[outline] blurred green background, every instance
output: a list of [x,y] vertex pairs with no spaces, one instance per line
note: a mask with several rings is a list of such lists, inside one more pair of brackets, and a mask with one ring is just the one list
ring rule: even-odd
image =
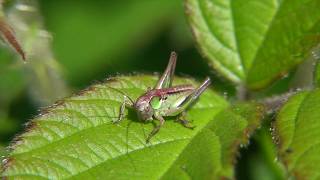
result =
[[[21,59],[15,55],[11,49],[1,46],[0,51],[0,156],[6,153],[4,147],[8,145],[15,135],[21,132],[25,123],[37,114],[39,108],[49,105],[59,98],[70,95],[75,92],[105,78],[119,74],[145,73],[162,72],[166,65],[169,57],[170,51],[175,50],[179,55],[177,65],[176,74],[190,76],[200,80],[209,75],[213,80],[213,87],[221,94],[232,100],[234,96],[235,90],[231,83],[223,79],[210,68],[197,50],[187,23],[182,0],[129,0],[115,1],[59,0],[51,1],[47,0],[33,4],[39,11],[37,16],[26,14],[19,14],[14,10],[17,5],[15,1],[9,2],[4,11],[8,14],[15,14],[28,24],[31,32],[45,33],[44,29],[52,35],[44,36],[20,33],[20,38],[26,42],[28,60],[27,64],[22,63]],[[267,127],[263,127],[257,134],[250,146],[242,150],[242,155],[238,157],[237,175],[240,179],[281,179],[274,158],[273,146]],[[39,41],[32,43],[37,38],[45,38],[49,41]],[[11,18],[10,24],[19,24],[15,18]],[[63,86],[57,86],[54,81],[58,81]],[[43,46],[48,46],[44,55]],[[41,21],[41,25],[37,27],[37,21]],[[56,59],[50,62],[47,57]],[[23,6],[17,8],[23,11]],[[41,67],[45,63],[45,68]]]

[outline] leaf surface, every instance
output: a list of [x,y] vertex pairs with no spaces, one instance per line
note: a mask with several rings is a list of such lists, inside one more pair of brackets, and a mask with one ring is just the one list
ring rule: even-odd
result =
[[[173,118],[166,118],[165,125],[161,128],[160,132],[153,137],[150,144],[145,143],[146,137],[153,127],[152,123],[142,123],[136,116],[133,110],[126,111],[126,118],[119,124],[112,123],[118,116],[120,106],[124,98],[122,92],[135,99],[145,92],[147,88],[155,85],[158,77],[141,75],[128,77],[124,76],[113,78],[102,84],[94,85],[81,93],[66,99],[47,109],[30,123],[27,129],[12,145],[12,150],[3,165],[3,176],[10,178],[26,178],[39,179],[48,178],[59,179],[63,178],[86,179],[98,178],[117,179],[153,179],[178,177],[183,178],[209,178],[232,177],[235,157],[240,144],[246,144],[251,133],[260,123],[261,107],[253,104],[242,104],[230,107],[224,99],[209,89],[202,94],[198,102],[187,111],[187,118],[197,127],[192,131],[175,122]],[[196,86],[200,85],[189,79],[175,78],[175,84],[192,84]]]
[[229,0],[186,0],[186,12],[198,45],[201,51],[219,72],[229,79],[237,83],[245,83],[248,87],[255,88],[259,88],[263,87],[285,73],[295,65],[302,61],[303,57],[313,46],[319,42],[316,34],[320,26],[320,12],[318,8],[320,5],[320,1],[316,0],[309,0],[305,1],[297,0],[291,0],[273,1],[267,0],[255,1],[239,0],[235,1]]
[[308,92],[301,92],[291,98],[290,99],[281,110],[275,123],[276,133],[279,143],[279,149],[278,149],[280,157],[286,166],[290,174],[294,176],[298,179],[304,179],[308,176],[308,179],[317,179],[320,177],[319,168],[320,160],[319,156],[320,150],[320,139],[318,138],[320,135],[320,114],[319,110],[320,106],[320,91],[318,90]]

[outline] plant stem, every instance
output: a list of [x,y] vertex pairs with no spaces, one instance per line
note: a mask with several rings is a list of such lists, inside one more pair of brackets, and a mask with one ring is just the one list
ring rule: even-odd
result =
[[259,102],[263,104],[265,106],[267,114],[268,113],[273,113],[277,111],[281,108],[284,103],[286,103],[289,98],[299,92],[300,91],[291,91],[283,94],[273,96],[262,99],[257,102]]
[[242,101],[244,101],[248,99],[249,97],[248,91],[245,85],[243,84],[239,84],[236,89],[236,92],[237,100]]

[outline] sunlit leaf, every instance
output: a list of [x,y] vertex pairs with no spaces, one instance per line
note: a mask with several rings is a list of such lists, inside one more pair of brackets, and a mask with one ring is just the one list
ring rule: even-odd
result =
[[[152,123],[143,123],[137,119],[134,111],[130,110],[126,111],[126,118],[119,124],[112,123],[118,116],[120,106],[124,98],[122,92],[135,99],[149,88],[155,85],[158,77],[141,75],[128,77],[123,76],[110,79],[105,83],[94,85],[79,94],[66,99],[47,109],[30,123],[27,129],[11,146],[12,150],[3,165],[3,176],[10,178],[51,178],[56,179],[65,178],[88,179],[96,178],[111,179],[152,179],[182,177],[218,179],[222,177],[233,178],[233,168],[238,147],[246,144],[250,135],[260,123],[261,107],[254,104],[241,104],[230,107],[224,99],[208,88],[202,95],[199,100],[187,113],[187,119],[192,121],[196,128],[192,130],[188,129],[173,121],[173,118],[168,118],[158,134],[152,139],[150,144],[145,144],[146,136],[153,128]],[[175,84],[187,84],[200,85],[189,79],[176,78]]]
[[318,8],[320,5],[320,1],[316,0],[300,1],[302,0],[293,0],[273,1],[267,0],[255,1],[239,0],[235,1],[229,0],[186,0],[186,11],[195,37],[201,51],[219,72],[229,79],[237,83],[243,83],[252,88],[259,88],[263,87],[285,73],[295,65],[302,61],[307,52],[319,41],[315,33],[319,32],[320,22],[320,12]]

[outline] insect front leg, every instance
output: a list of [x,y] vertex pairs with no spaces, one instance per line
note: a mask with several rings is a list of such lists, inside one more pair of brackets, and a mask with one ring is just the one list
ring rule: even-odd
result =
[[163,125],[165,121],[163,117],[159,115],[155,114],[155,118],[160,121],[159,125],[156,126],[148,136],[146,140],[146,143],[149,143],[150,139],[156,134],[158,133],[160,129]]
[[126,96],[124,96],[124,100],[120,107],[119,115],[117,120],[115,121],[114,122],[114,123],[118,123],[121,122],[125,114],[125,109],[128,105],[129,107],[133,106],[131,102],[129,101],[128,100]]
[[174,121],[180,123],[185,127],[190,129],[194,129],[196,127],[192,125],[191,125],[190,121],[186,120],[186,113],[184,111],[177,117],[178,118]]

